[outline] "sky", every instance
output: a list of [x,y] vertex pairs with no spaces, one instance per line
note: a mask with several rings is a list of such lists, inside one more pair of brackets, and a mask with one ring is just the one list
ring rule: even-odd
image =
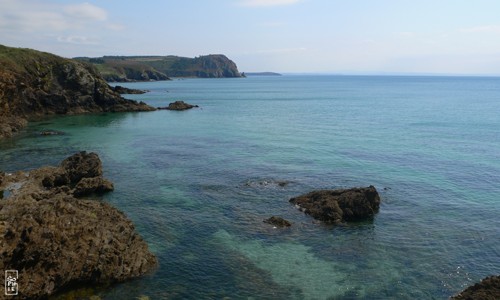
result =
[[31,48],[57,54],[66,57],[116,55],[176,55],[190,57],[209,54],[225,54],[237,64],[240,71],[252,72],[269,71],[292,73],[388,74],[415,74],[500,75],[500,0],[494,0],[151,0],[137,1],[115,0],[88,1],[70,0],[0,0],[0,44],[15,47]]

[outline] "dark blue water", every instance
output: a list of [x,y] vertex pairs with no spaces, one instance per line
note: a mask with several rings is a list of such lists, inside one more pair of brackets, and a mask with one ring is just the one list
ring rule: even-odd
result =
[[[0,170],[28,169],[55,163],[79,150],[96,151],[103,161],[106,176],[114,182],[116,190],[103,198],[129,215],[160,261],[159,269],[153,275],[97,292],[104,300],[147,296],[153,299],[330,299],[445,299],[487,275],[500,274],[500,88],[500,78],[443,77],[284,76],[237,79],[194,79],[126,84],[127,87],[151,90],[148,94],[127,96],[157,106],[166,106],[175,99],[197,104],[202,108],[182,112],[166,111],[60,117],[32,124],[21,136],[0,142]],[[288,198],[316,189],[371,185],[379,190],[382,200],[380,213],[371,221],[335,227],[319,223],[289,205]],[[293,222],[291,229],[277,230],[261,221],[272,215],[279,215]],[[35,134],[42,129],[62,130],[67,135],[42,137]],[[277,181],[291,182],[282,188]]]

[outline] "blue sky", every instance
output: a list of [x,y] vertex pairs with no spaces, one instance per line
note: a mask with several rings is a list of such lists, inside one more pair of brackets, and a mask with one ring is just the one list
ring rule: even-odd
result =
[[236,62],[241,71],[311,72],[368,74],[379,73],[419,73],[500,75],[500,1],[496,0],[258,0],[160,0],[131,1],[105,0],[100,1],[44,0],[0,0],[0,43],[10,46],[32,48],[50,52],[67,57],[114,55],[177,55],[191,57],[207,54],[225,54]]

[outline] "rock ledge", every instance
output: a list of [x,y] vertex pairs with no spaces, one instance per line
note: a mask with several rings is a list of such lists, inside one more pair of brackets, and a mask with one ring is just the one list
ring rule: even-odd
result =
[[131,221],[120,211],[108,204],[100,201],[75,198],[85,195],[112,190],[112,183],[102,177],[102,165],[96,153],[80,152],[63,161],[59,167],[45,167],[25,173],[3,174],[0,190],[9,190],[8,197],[0,202],[0,270],[19,270],[19,297],[33,299],[45,298],[66,288],[87,284],[105,284],[122,281],[142,275],[154,269],[157,264],[156,257],[149,251],[146,243],[137,233]]

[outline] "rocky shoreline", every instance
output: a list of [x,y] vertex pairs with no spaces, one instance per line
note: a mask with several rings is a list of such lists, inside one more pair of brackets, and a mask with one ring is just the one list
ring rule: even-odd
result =
[[0,270],[19,270],[20,299],[37,299],[44,298],[69,287],[88,284],[106,284],[123,281],[151,272],[157,265],[157,259],[149,250],[147,244],[136,231],[131,221],[121,212],[107,203],[82,197],[107,192],[113,190],[113,184],[102,176],[102,164],[96,153],[80,152],[66,159],[57,167],[44,167],[28,172],[17,172],[13,174],[0,173],[0,188],[3,199],[0,203],[0,232],[4,232],[0,243]]
[[451,299],[456,300],[496,300],[500,299],[500,275],[496,276],[490,276],[485,278],[480,282],[473,285],[467,288],[463,291],[457,295],[452,297]]
[[156,109],[144,103],[125,99],[104,80],[93,66],[47,53],[29,49],[13,48],[0,45],[0,138],[10,137],[27,125],[27,121],[50,115],[65,115],[106,112],[123,112],[152,111]]

